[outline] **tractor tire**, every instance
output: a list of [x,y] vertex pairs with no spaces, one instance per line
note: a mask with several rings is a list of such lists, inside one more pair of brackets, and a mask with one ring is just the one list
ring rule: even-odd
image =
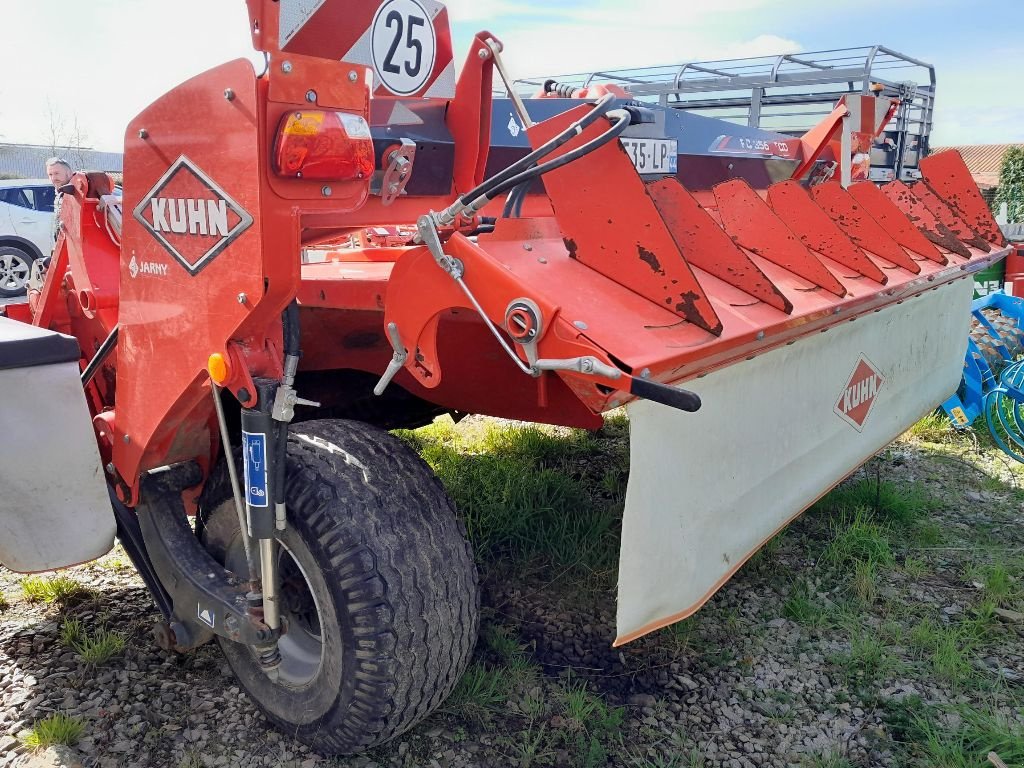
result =
[[0,298],[14,298],[25,294],[34,259],[34,256],[25,250],[14,246],[0,246]]
[[[289,628],[278,643],[282,661],[275,681],[260,669],[252,648],[218,637],[223,652],[243,687],[275,726],[321,753],[350,755],[398,736],[431,713],[449,695],[468,664],[478,634],[479,604],[477,573],[468,542],[453,505],[436,476],[410,448],[387,433],[356,421],[318,420],[291,426],[285,478],[288,528],[278,535],[282,614]],[[203,538],[212,555],[238,574],[246,574],[244,551],[224,463],[212,477],[200,505],[205,525]]]

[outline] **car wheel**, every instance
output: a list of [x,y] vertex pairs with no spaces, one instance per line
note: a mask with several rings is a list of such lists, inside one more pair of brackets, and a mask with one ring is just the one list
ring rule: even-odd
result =
[[20,296],[25,293],[34,257],[23,249],[12,246],[0,246],[0,297],[10,298]]

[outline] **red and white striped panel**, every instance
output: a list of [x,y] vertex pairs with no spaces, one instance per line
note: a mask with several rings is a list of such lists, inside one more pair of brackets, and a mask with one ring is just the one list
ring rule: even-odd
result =
[[374,97],[425,97],[450,98],[454,96],[456,79],[447,9],[435,0],[280,0],[279,45],[281,51],[340,60],[370,67],[373,73]]

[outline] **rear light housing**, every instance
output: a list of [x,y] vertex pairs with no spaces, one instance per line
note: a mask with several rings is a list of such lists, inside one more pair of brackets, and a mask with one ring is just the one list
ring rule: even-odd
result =
[[288,113],[282,120],[274,147],[274,169],[279,176],[317,180],[342,181],[369,178],[375,170],[374,150],[369,126],[362,116],[341,112],[312,110]]

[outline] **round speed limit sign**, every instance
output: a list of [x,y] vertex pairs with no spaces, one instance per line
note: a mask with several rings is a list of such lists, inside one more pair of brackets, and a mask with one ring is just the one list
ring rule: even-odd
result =
[[436,35],[431,17],[417,0],[386,0],[375,13],[371,29],[371,44],[373,64],[377,76],[386,88],[397,95],[412,95],[425,85],[433,69],[436,50]]

